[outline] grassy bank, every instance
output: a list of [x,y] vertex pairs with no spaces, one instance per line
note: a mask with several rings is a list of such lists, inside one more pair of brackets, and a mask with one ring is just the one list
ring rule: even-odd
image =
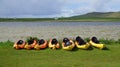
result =
[[[48,48],[47,48],[43,50],[16,50],[12,48],[13,42],[9,41],[5,42],[0,42],[0,67],[9,67],[7,66],[14,67],[89,67],[87,66],[92,67],[118,67],[120,66],[119,61],[120,63],[119,57],[120,59],[120,48],[119,50],[120,46],[120,40],[116,41],[111,39],[112,40],[105,40],[101,39],[101,40],[104,44],[105,42],[108,49],[109,47],[109,50],[101,50],[94,48],[92,49],[94,50],[84,50],[76,49],[72,51],[66,51],[61,49],[57,50],[52,50]],[[88,40],[87,37],[86,40]]]
[[67,21],[71,22],[69,21],[82,22],[120,22],[120,18],[106,18],[94,17],[84,17],[86,18],[82,17],[81,18],[77,17],[73,18],[75,17],[71,18],[60,18],[59,21]]
[[55,23],[55,21],[60,22],[120,22],[120,18],[99,18],[93,17],[89,17],[87,18],[57,18],[59,19],[51,18],[0,18],[0,22],[39,22],[43,21],[52,22],[54,21]]
[[35,22],[40,21],[53,21],[55,19],[53,18],[0,18],[0,22],[28,22],[37,21]]

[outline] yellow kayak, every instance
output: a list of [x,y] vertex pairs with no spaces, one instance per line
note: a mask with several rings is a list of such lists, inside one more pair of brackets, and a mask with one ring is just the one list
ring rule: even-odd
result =
[[48,47],[52,49],[56,49],[60,48],[59,42],[56,44],[52,44],[51,41],[52,43],[52,38],[49,42]]
[[64,46],[65,43],[62,43],[62,49],[67,50],[72,50],[75,46],[74,42],[71,40],[70,41],[72,44],[68,46]]
[[100,43],[96,44],[98,43],[94,43],[91,39],[89,43],[89,44],[97,48],[101,49],[105,48],[105,45]]
[[76,47],[82,49],[88,49],[90,47],[89,43],[83,44],[84,45],[79,45],[78,42],[75,42]]

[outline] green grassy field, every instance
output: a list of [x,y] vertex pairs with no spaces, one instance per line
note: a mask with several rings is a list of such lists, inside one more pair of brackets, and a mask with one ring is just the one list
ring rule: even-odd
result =
[[6,42],[0,42],[0,67],[120,67],[120,43],[106,44],[106,45],[108,49],[109,50],[100,50],[96,48],[94,48],[91,50],[83,50],[77,49],[77,48],[72,51],[66,51],[61,49],[55,50],[54,50],[47,48],[43,50],[19,50],[13,49],[12,44],[13,46],[13,42],[8,41]]

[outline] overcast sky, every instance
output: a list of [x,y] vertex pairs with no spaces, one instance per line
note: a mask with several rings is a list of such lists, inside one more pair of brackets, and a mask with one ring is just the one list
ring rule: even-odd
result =
[[84,14],[90,12],[113,12],[120,11],[120,0],[0,0],[0,17],[34,17],[32,18],[37,17],[66,17],[76,15]]

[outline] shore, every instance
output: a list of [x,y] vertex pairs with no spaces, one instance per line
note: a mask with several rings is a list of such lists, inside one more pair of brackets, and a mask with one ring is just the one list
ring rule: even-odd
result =
[[82,17],[80,18],[0,18],[0,22],[120,22],[120,18],[118,17],[119,18],[111,17],[97,17],[99,18],[93,17],[88,17],[86,18]]
[[54,38],[63,39],[65,37],[72,38],[72,39],[79,35],[80,36],[83,38],[86,38],[95,36],[99,38],[110,39],[116,39],[114,40],[120,39],[120,26],[118,25],[110,25],[106,26],[40,26],[34,27],[18,26],[14,26],[10,27],[6,26],[0,26],[0,41],[5,41],[9,40],[12,41],[16,41],[20,39],[24,40],[28,37],[30,36],[34,37],[38,37],[40,39],[49,39]]

